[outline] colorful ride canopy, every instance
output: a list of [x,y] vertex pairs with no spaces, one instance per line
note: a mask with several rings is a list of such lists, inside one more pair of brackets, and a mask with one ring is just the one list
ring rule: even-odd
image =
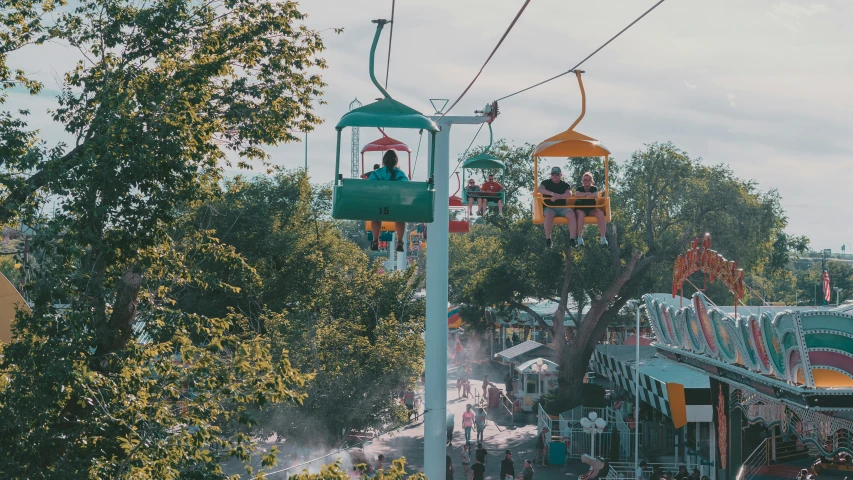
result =
[[793,385],[817,389],[853,388],[853,315],[830,310],[800,311],[794,310],[768,311],[742,316],[729,315],[712,305],[702,292],[693,294],[691,304],[678,309],[647,294],[643,297],[657,344],[703,356],[730,365],[740,366],[752,372]]
[[[534,177],[532,210],[534,224],[544,224],[544,198],[537,190],[539,186],[539,159],[549,157],[569,158],[576,157],[601,157],[604,164],[604,181],[603,188],[599,190],[595,206],[587,206],[583,208],[596,208],[604,212],[605,219],[609,223],[611,219],[609,179],[609,159],[610,151],[597,140],[573,130],[584,117],[586,109],[585,93],[581,77],[581,71],[575,70],[582,97],[582,110],[580,115],[568,129],[543,141],[537,145],[533,152],[534,165],[533,170]],[[573,208],[576,200],[574,196],[566,200],[567,206],[551,208]],[[584,224],[594,224],[598,221],[593,215],[586,215]],[[555,224],[567,224],[568,220],[562,216],[557,216],[553,219]]]
[[[350,111],[343,116],[336,126],[337,138],[335,177],[333,189],[333,218],[351,220],[377,220],[397,222],[432,222],[434,217],[435,190],[433,181],[435,146],[435,135],[438,131],[437,125],[426,116],[394,99],[376,80],[374,72],[375,51],[383,27],[387,20],[376,20],[377,26],[370,52],[369,74],[372,82],[384,97],[378,101]],[[341,132],[346,127],[367,127],[417,129],[430,132],[431,147],[428,168],[428,180],[424,182],[408,181],[382,181],[355,179],[344,179],[340,173]]]

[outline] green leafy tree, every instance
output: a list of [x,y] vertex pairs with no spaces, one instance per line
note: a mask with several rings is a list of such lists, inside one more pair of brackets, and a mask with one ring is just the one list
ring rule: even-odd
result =
[[[326,213],[330,210],[325,187],[312,189],[303,172],[281,173],[271,177],[238,178],[225,182],[222,194],[189,215],[193,223],[211,231],[243,257],[258,278],[247,276],[225,264],[215,264],[211,256],[205,269],[235,288],[223,293],[185,289],[178,299],[178,306],[185,311],[208,315],[231,309],[245,314],[245,322],[237,326],[245,331],[257,331],[273,343],[273,357],[286,353],[296,369],[314,375],[306,384],[308,396],[304,403],[267,407],[250,412],[263,433],[291,440],[310,438],[327,446],[337,444],[350,429],[367,429],[405,420],[403,408],[391,393],[411,387],[422,370],[424,303],[413,296],[422,279],[413,268],[402,274],[378,275],[363,251],[348,239]],[[245,432],[245,426],[231,424],[230,428]]]
[[[724,166],[706,166],[671,144],[650,144],[634,154],[625,164],[613,169],[612,222],[608,227],[609,248],[602,248],[590,237],[585,248],[545,250],[541,230],[525,217],[495,221],[494,225],[475,227],[471,235],[451,238],[451,292],[454,300],[484,307],[492,305],[526,312],[552,333],[559,358],[559,390],[555,400],[558,409],[582,404],[581,383],[596,343],[602,338],[608,325],[617,318],[628,300],[648,291],[671,291],[672,262],[691,240],[707,231],[714,232],[714,248],[737,259],[746,267],[763,265],[772,251],[776,234],[786,225],[776,192],[761,193],[752,182],[741,180]],[[552,327],[524,303],[529,298],[548,299],[558,303]],[[570,159],[565,175],[571,179],[595,167],[586,159]],[[558,229],[557,245],[564,243],[564,229]]]
[[[255,448],[251,434],[223,432],[218,423],[231,420],[251,426],[246,409],[303,399],[306,376],[298,374],[280,351],[274,356],[270,341],[253,331],[232,328],[247,321],[244,313],[224,311],[197,313],[175,307],[185,289],[235,294],[234,277],[256,285],[257,272],[209,230],[182,220],[216,195],[229,150],[243,168],[252,160],[266,162],[263,146],[295,140],[293,131],[307,131],[319,122],[311,106],[322,93],[322,38],[301,24],[305,17],[293,2],[243,0],[202,2],[184,1],[146,3],[94,0],[72,3],[32,0],[12,0],[0,12],[0,100],[16,85],[37,93],[42,86],[11,66],[8,54],[17,50],[36,56],[47,41],[72,47],[81,57],[75,68],[62,74],[62,86],[53,115],[73,139],[70,145],[50,145],[26,124],[27,112],[0,112],[0,223],[20,222],[39,226],[32,240],[40,262],[27,291],[34,304],[31,314],[20,313],[15,325],[16,341],[4,348],[0,366],[9,379],[0,393],[0,414],[13,420],[0,425],[0,472],[11,478],[222,478],[220,462],[229,456],[247,461]],[[56,200],[56,211],[46,219],[37,214],[47,199]],[[227,279],[211,272],[229,272]]]

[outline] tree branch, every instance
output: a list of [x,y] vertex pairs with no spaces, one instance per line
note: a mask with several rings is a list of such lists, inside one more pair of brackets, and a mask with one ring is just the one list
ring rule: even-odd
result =
[[[529,307],[519,302],[513,300],[508,303],[515,308],[523,311],[529,314],[536,320],[538,324],[542,329],[550,331],[554,336],[554,331],[553,327],[549,327],[542,317],[536,312]],[[553,322],[553,325],[556,325],[556,322]]]

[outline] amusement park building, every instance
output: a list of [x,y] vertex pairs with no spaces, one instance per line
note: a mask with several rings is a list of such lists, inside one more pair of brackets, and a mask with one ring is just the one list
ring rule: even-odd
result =
[[[748,478],[765,463],[773,463],[784,444],[793,445],[807,463],[820,455],[830,457],[841,452],[853,453],[853,315],[849,307],[739,307],[716,307],[699,291],[690,300],[667,294],[644,295],[645,311],[655,339],[651,347],[641,347],[640,378],[640,400],[672,424],[675,434],[675,457],[689,462],[690,453],[699,456],[699,445],[707,445],[703,461],[710,465],[711,479]],[[601,345],[595,352],[593,366],[598,374],[607,377],[615,389],[634,392],[634,347]],[[746,460],[764,456],[766,460],[744,464]]]

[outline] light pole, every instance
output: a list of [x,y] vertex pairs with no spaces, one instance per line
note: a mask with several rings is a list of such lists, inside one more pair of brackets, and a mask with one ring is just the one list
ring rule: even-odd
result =
[[595,435],[603,433],[606,426],[606,422],[605,419],[599,417],[595,411],[590,411],[587,417],[581,419],[580,423],[583,428],[585,433],[591,434],[591,443],[592,447],[591,456],[595,459]]
[[640,343],[639,336],[642,304],[638,301],[632,300],[627,303],[629,308],[636,311],[635,349],[635,368],[634,383],[635,393],[634,416],[634,429],[635,433],[634,452],[634,471],[636,471],[639,465],[639,408],[640,398],[639,394],[640,362]]

